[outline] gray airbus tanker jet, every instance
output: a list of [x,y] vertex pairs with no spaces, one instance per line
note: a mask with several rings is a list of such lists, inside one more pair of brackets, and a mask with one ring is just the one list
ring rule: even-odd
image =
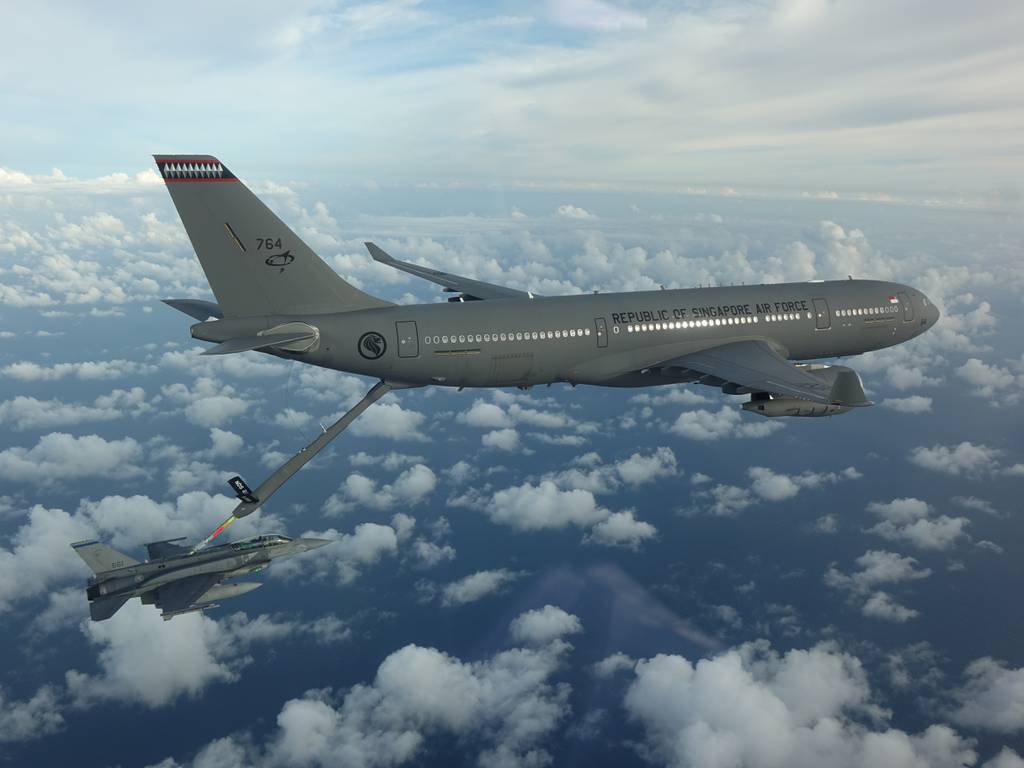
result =
[[376,399],[392,388],[431,385],[454,387],[525,387],[560,382],[620,388],[699,382],[730,394],[750,396],[743,409],[765,416],[827,416],[870,404],[857,373],[848,367],[808,362],[885,348],[908,341],[935,325],[939,311],[923,293],[907,285],[871,280],[847,280],[548,297],[465,278],[394,259],[372,243],[366,244],[374,260],[439,284],[455,296],[434,305],[397,305],[363,292],[340,277],[215,157],[194,155],[158,155],[154,157],[217,300],[167,300],[169,305],[199,320],[191,328],[192,337],[217,344],[203,354],[223,354],[257,350],[283,358],[381,379],[362,402],[253,492],[241,493],[237,516],[248,514]]
[[70,545],[95,573],[88,579],[87,593],[92,621],[100,621],[110,618],[132,597],[140,597],[143,604],[155,604],[165,621],[177,615],[218,607],[215,601],[245,594],[261,586],[259,582],[222,582],[265,569],[272,560],[316,549],[332,542],[322,539],[293,539],[280,535],[262,535],[227,544],[211,547],[200,553],[175,543],[178,539],[146,544],[149,561],[142,563],[97,541],[81,541]]

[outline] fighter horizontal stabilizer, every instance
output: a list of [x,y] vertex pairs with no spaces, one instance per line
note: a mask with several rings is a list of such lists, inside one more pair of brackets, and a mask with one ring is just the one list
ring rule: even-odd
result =
[[467,298],[480,300],[510,298],[532,298],[535,294],[471,279],[395,259],[372,242],[366,242],[365,245],[373,259],[378,262],[406,272],[443,286],[448,292],[460,292]]
[[98,574],[138,564],[137,560],[95,540],[86,540],[70,544],[75,551],[86,563],[94,573]]
[[204,574],[190,577],[176,581],[158,589],[156,604],[164,613],[174,613],[191,608],[204,594],[221,581],[222,574]]
[[101,597],[89,603],[90,614],[92,621],[100,621],[105,620],[111,617],[126,603],[130,596],[116,595],[117,596]]
[[269,334],[244,337],[228,340],[204,351],[201,355],[218,355],[235,353],[266,348],[304,341],[310,341],[316,339],[316,333],[305,331],[301,332]]
[[752,390],[788,396],[825,404],[834,404],[832,383],[796,367],[782,357],[765,341],[748,340],[728,343],[679,357],[663,363],[661,367],[675,367],[689,369],[721,381],[732,383]]
[[163,303],[202,322],[207,320],[211,317],[218,319],[223,319],[224,315],[218,304],[209,301],[194,299],[163,299]]

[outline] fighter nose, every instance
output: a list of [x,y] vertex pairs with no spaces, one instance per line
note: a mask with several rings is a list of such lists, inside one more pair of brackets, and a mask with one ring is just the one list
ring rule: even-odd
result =
[[306,551],[317,549],[333,542],[331,541],[333,540],[308,538],[301,540]]

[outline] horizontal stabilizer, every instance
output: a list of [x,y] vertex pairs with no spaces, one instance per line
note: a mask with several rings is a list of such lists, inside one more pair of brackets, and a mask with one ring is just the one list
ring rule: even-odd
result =
[[266,348],[291,343],[316,339],[316,333],[311,333],[307,331],[301,332],[259,335],[232,339],[221,343],[201,353],[203,355],[218,355],[235,353]]
[[190,299],[163,299],[163,303],[200,321],[205,321],[212,317],[219,319],[223,319],[224,315],[222,310],[216,303],[204,300]]
[[102,597],[90,602],[90,616],[93,621],[103,621],[113,616],[130,598],[130,596],[110,596],[108,597]]
[[86,563],[94,573],[102,573],[138,564],[138,561],[108,546],[93,540],[88,540],[73,543],[70,545],[75,551]]

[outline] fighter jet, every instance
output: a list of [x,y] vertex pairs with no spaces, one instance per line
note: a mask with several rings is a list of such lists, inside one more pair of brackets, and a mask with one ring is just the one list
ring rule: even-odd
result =
[[860,279],[549,297],[455,275],[395,259],[374,244],[366,243],[373,260],[439,284],[451,295],[445,303],[397,305],[366,293],[340,277],[216,158],[206,155],[155,155],[156,163],[217,300],[171,299],[165,303],[199,321],[190,327],[193,338],[216,343],[202,354],[229,354],[252,350],[331,369],[374,377],[380,380],[357,405],[253,492],[240,493],[236,517],[250,513],[376,399],[392,389],[430,385],[453,387],[528,387],[559,382],[623,388],[700,382],[749,399],[742,409],[763,416],[827,417],[870,404],[858,374],[849,367],[813,362],[881,349],[911,340],[936,324],[940,311],[921,291],[898,283]]
[[263,570],[275,559],[294,555],[321,547],[332,542],[322,539],[301,538],[294,540],[284,535],[262,535],[197,551],[175,543],[181,538],[146,544],[149,560],[142,563],[97,541],[80,541],[70,545],[95,573],[88,579],[86,592],[93,622],[111,618],[131,597],[140,597],[143,604],[151,604],[160,609],[162,618],[168,620],[178,615],[219,607],[215,601],[238,596],[262,586],[259,582],[224,582],[231,579]]

